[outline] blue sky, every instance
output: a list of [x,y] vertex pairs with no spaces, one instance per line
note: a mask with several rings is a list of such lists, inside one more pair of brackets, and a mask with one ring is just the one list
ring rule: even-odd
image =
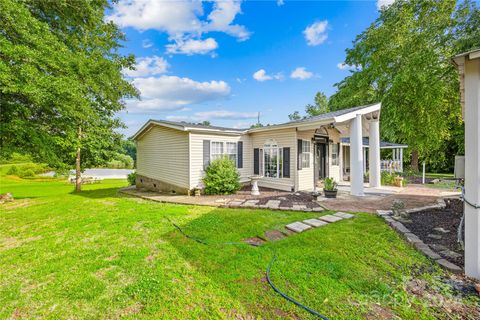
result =
[[262,124],[288,121],[287,115],[296,110],[302,111],[305,105],[312,102],[316,91],[324,91],[328,96],[335,92],[334,84],[349,74],[348,67],[339,65],[344,61],[346,48],[350,47],[354,38],[373,22],[378,15],[378,6],[383,4],[375,1],[292,1],[284,0],[283,4],[276,1],[192,1],[129,0],[119,2],[107,13],[108,17],[122,27],[128,39],[124,44],[123,53],[133,53],[137,58],[137,71],[127,70],[123,74],[141,91],[142,101],[127,101],[127,109],[119,114],[129,128],[121,131],[127,136],[134,134],[148,118],[198,122],[208,119],[212,124],[233,127],[247,127],[256,122],[256,115],[259,111]]

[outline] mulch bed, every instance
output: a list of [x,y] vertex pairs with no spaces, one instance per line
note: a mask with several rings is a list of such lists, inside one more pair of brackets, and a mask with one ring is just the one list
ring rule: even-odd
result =
[[[419,237],[422,241],[430,246],[447,260],[461,267],[464,267],[464,252],[457,240],[457,231],[463,212],[463,202],[458,199],[445,199],[446,205],[445,209],[435,209],[427,210],[410,214],[409,217],[412,223],[404,222],[402,223],[413,233]],[[445,250],[449,250],[461,255],[457,257],[453,257],[441,253]],[[450,232],[445,233],[434,230],[436,228],[442,228]],[[437,235],[442,237],[439,239],[433,239],[427,235]]]
[[312,209],[313,208],[322,207],[318,203],[314,202],[311,194],[304,192],[299,192],[291,194],[293,193],[276,196],[262,197],[264,198],[259,199],[258,205],[264,205],[270,200],[280,200],[280,207],[293,207],[293,205],[304,205],[308,208]]

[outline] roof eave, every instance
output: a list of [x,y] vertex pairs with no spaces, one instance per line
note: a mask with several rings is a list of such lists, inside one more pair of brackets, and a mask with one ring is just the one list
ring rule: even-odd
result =
[[381,103],[377,103],[370,106],[357,110],[338,116],[333,118],[335,123],[340,123],[345,122],[354,118],[358,115],[363,115],[374,112],[379,111],[380,111],[381,107]]

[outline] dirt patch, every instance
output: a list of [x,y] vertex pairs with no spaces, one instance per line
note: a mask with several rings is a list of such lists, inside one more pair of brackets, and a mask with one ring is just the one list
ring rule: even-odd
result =
[[377,304],[373,304],[369,306],[370,308],[369,312],[365,315],[365,319],[373,320],[376,319],[400,319],[399,317],[394,314],[391,310],[383,306]]
[[2,207],[6,210],[13,210],[19,208],[23,208],[31,206],[33,203],[34,202],[30,199],[19,199],[21,200],[16,200],[11,202],[7,202],[2,205]]
[[269,241],[277,241],[282,239],[286,237],[286,235],[280,231],[278,230],[267,230],[266,232],[265,230],[264,237]]
[[11,319],[21,319],[30,318],[30,316],[28,310],[25,308],[16,308],[13,312],[11,316]]
[[0,251],[2,250],[6,250],[16,248],[33,241],[37,241],[43,238],[40,236],[33,236],[35,237],[31,237],[23,239],[19,239],[12,237],[7,238],[3,239],[0,243]]
[[112,261],[118,258],[118,255],[116,254],[111,256],[110,256],[104,259],[104,260],[108,261]]
[[244,242],[250,245],[255,246],[260,246],[264,244],[265,242],[264,240],[258,237],[250,237],[252,238],[248,238],[241,240]]
[[129,316],[137,314],[141,312],[144,306],[140,303],[136,303],[134,304],[129,306],[123,309],[120,313],[119,318],[127,316]]
[[457,231],[463,212],[463,204],[461,200],[457,199],[445,199],[446,207],[443,209],[432,209],[410,214],[408,219],[412,222],[406,221],[402,223],[413,233],[419,237],[422,241],[430,246],[447,260],[461,267],[464,265],[464,252],[457,240]]

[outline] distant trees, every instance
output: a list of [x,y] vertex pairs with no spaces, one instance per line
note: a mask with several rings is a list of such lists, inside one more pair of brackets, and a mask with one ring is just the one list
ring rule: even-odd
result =
[[6,157],[14,152],[29,153],[34,159],[55,168],[70,168],[75,165],[77,173],[76,191],[80,191],[80,173],[85,167],[101,164],[109,160],[118,147],[121,137],[115,130],[123,124],[113,116],[124,107],[121,99],[139,95],[132,85],[123,79],[121,71],[125,68],[133,68],[134,56],[125,56],[119,53],[120,41],[124,40],[124,35],[113,23],[105,22],[104,15],[109,6],[109,0],[87,1],[83,2],[69,1],[1,0],[0,5],[0,124],[1,157]]
[[480,46],[480,12],[475,2],[467,1],[458,4],[454,1],[397,0],[387,8],[381,10],[380,17],[355,39],[352,49],[348,49],[345,63],[356,67],[352,74],[336,85],[338,91],[330,98],[329,107],[333,110],[382,101],[381,132],[382,138],[396,142],[405,143],[411,147],[411,165],[414,170],[418,170],[419,157],[429,160],[431,166],[440,168],[448,166],[447,160],[463,149],[463,135],[457,133],[462,131],[462,125],[459,101],[458,74],[449,59],[456,54]]
[[327,96],[322,92],[317,92],[314,98],[314,104],[307,104],[305,107],[305,111],[306,115],[302,116],[298,110],[288,115],[289,119],[292,121],[315,116],[326,113],[330,111],[330,109]]

